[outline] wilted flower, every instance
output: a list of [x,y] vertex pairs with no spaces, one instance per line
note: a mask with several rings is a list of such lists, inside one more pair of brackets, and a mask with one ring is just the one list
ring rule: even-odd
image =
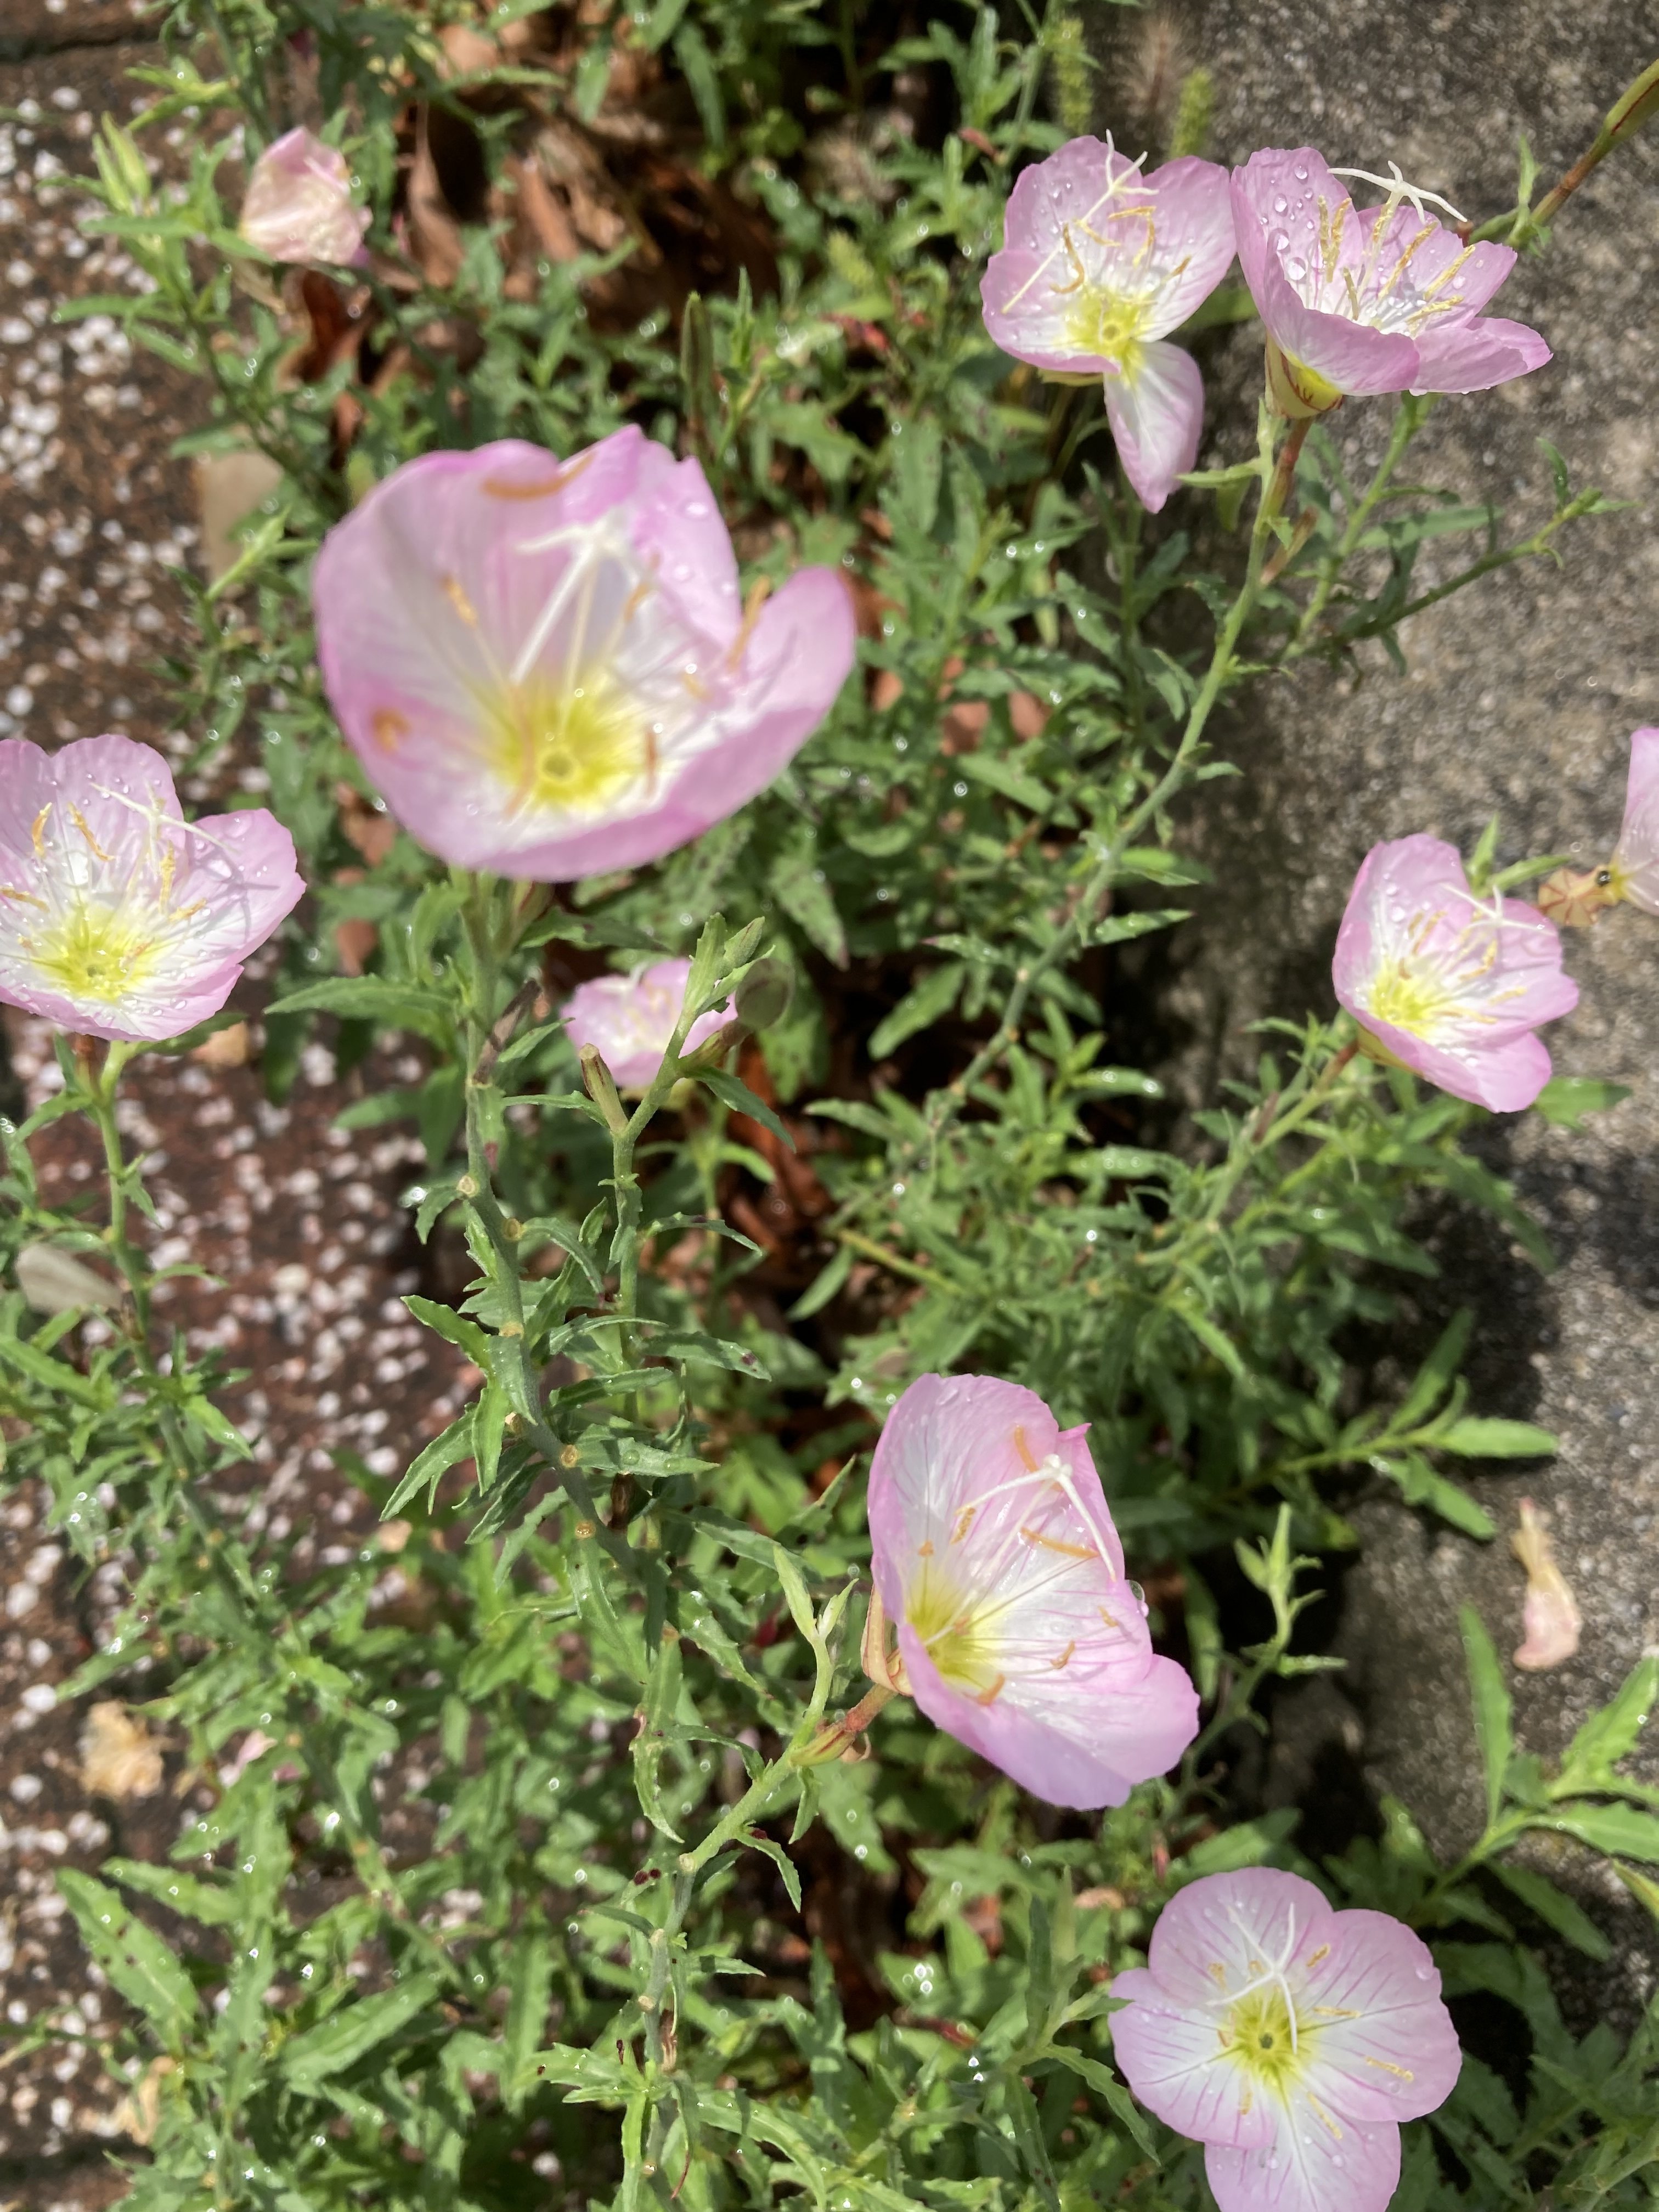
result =
[[[664,960],[629,975],[605,975],[580,984],[565,1004],[562,1018],[574,1047],[596,1046],[619,1088],[646,1089],[656,1077],[680,1014],[691,966],[689,959]],[[727,1018],[726,1005],[704,1012],[690,1026],[681,1049],[686,1054],[719,1030]]]
[[1501,1112],[1529,1106],[1550,1077],[1550,1056],[1534,1030],[1577,1005],[1577,986],[1562,972],[1560,937],[1555,927],[1529,905],[1494,894],[1479,897],[1470,890],[1460,854],[1450,843],[1421,834],[1373,847],[1358,872],[1339,933],[1333,969],[1336,996],[1387,1054],[1452,1095]]
[[1007,201],[1004,247],[989,261],[981,288],[987,329],[1001,349],[1054,375],[1080,380],[1103,377],[1108,414],[1125,473],[1148,509],[1161,509],[1179,476],[1194,465],[1200,435],[1203,394],[1200,373],[1189,355],[1164,341],[1214,289],[1233,258],[1234,238],[1224,173],[1216,165],[1188,156],[1171,161],[1146,178],[1108,143],[1081,137],[1020,174]]
[[1267,331],[1269,383],[1276,403],[1286,416],[1306,416],[1327,410],[1346,394],[1458,392],[1486,389],[1543,366],[1551,350],[1539,334],[1519,323],[1480,315],[1516,260],[1512,249],[1493,243],[1467,244],[1424,206],[1436,195],[1356,170],[1341,173],[1379,185],[1388,195],[1376,209],[1356,210],[1346,188],[1316,151],[1260,149],[1232,175],[1231,187],[1240,265]]
[[732,546],[702,471],[629,427],[565,462],[520,441],[426,455],[401,466],[327,536],[315,563],[313,588],[323,678],[341,726],[394,815],[429,849],[451,863],[548,882],[657,859],[742,805],[773,780],[823,718],[851,666],[855,642],[850,595],[834,570],[802,569],[772,599],[741,607]]
[[150,747],[113,735],[74,741],[51,755],[23,739],[0,740],[0,997],[67,1029],[111,1039],[167,1039],[219,1011],[240,975],[242,962],[271,934],[303,894],[289,833],[263,808],[184,823],[167,763]]
[[907,1686],[927,1716],[1042,1798],[1058,1805],[1090,1808],[1123,1803],[1133,1786],[1172,1766],[1196,1732],[1198,1696],[1182,1667],[1152,1653],[1143,1600],[1124,1577],[1123,1556],[1081,1428],[1061,1434],[1049,1409],[1034,1392],[994,1377],[926,1376],[911,1384],[891,1411],[874,1454],[868,1504],[876,1591],[896,1626]]
[[1528,1671],[1544,1671],[1563,1663],[1578,1651],[1582,1624],[1578,1605],[1555,1559],[1550,1538],[1531,1498],[1522,1498],[1519,1504],[1519,1527],[1510,1538],[1511,1548],[1527,1572],[1527,1587],[1523,1607],[1523,1642],[1513,1655],[1516,1666]]
[[244,197],[239,227],[243,238],[278,262],[359,266],[369,259],[362,240],[371,221],[370,211],[353,203],[349,167],[342,154],[304,128],[293,129],[271,143],[255,161]]
[[1258,1868],[1198,1878],[1165,1906],[1152,1934],[1148,1967],[1118,1973],[1111,1994],[1130,2002],[1111,2017],[1115,2056],[1136,2098],[1179,2133],[1206,2144],[1206,2173],[1220,2212],[1384,2212],[1401,2176],[1399,2123],[1433,2112],[1452,2091],[1461,2068],[1461,2051],[1427,1946],[1394,1917],[1374,1911],[1334,1911],[1314,1884],[1288,1873]]
[[163,1785],[162,1747],[141,1719],[131,1716],[118,1700],[95,1701],[89,1710],[80,1738],[82,1780],[89,1793],[118,1801],[155,1795]]

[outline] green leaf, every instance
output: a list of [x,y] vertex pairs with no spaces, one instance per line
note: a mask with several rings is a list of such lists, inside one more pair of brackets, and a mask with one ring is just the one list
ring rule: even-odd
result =
[[1609,1110],[1632,1095],[1629,1087],[1605,1079],[1571,1078],[1559,1075],[1552,1078],[1534,1102],[1535,1109],[1548,1123],[1577,1132],[1583,1128],[1583,1115]]
[[1502,1802],[1504,1776],[1513,1750],[1510,1699],[1497,1654],[1479,1613],[1470,1606],[1461,1607],[1459,1618],[1473,1697],[1476,1732],[1481,1752],[1486,1779],[1488,1826],[1495,1822]]
[[431,2002],[441,1985],[436,1975],[421,1972],[366,1998],[349,1997],[331,2017],[295,2036],[281,2046],[276,2069],[289,2086],[301,2092],[313,2092],[402,2029]]
[[233,1925],[246,1911],[238,1887],[228,1882],[213,1883],[173,1866],[113,1857],[102,1861],[100,1872],[162,1904],[183,1917],[211,1926]]
[[1436,1447],[1468,1458],[1514,1458],[1550,1456],[1559,1449],[1559,1440],[1552,1432],[1528,1423],[1500,1419],[1463,1417],[1431,1437]]
[[952,963],[933,970],[919,981],[869,1036],[866,1048],[869,1060],[880,1060],[907,1038],[936,1022],[954,1006],[967,971],[964,963]]
[[441,1044],[452,1041],[453,1017],[449,1002],[440,992],[418,985],[396,983],[371,976],[337,976],[305,985],[272,1002],[268,1012],[281,1015],[310,1011],[331,1012],[346,1018],[368,1020],[382,1026],[411,1030]]
[[794,1322],[809,1318],[831,1302],[846,1283],[851,1273],[855,1255],[851,1245],[843,1245],[828,1263],[809,1287],[788,1310],[787,1317]]
[[1570,1742],[1562,1761],[1562,1778],[1569,1786],[1585,1787],[1591,1779],[1605,1780],[1634,1746],[1648,1720],[1659,1690],[1659,1656],[1650,1654],[1642,1658],[1610,1702],[1588,1717]]
[[1107,2065],[1066,2045],[1054,2044],[1043,2055],[1061,2063],[1081,2079],[1101,2097],[1133,2139],[1143,2155],[1158,2163],[1161,2162],[1146,2121],[1125,2086]]
[[817,863],[817,844],[809,827],[805,824],[778,854],[768,873],[768,884],[784,911],[802,929],[812,944],[839,969],[847,966],[848,955],[844,927],[822,867]]
[[1580,1802],[1560,1807],[1549,1817],[1534,1820],[1533,1825],[1571,1836],[1610,1856],[1627,1856],[1659,1866],[1659,1819],[1631,1806],[1620,1804],[1598,1805]]
[[475,1365],[489,1372],[490,1365],[490,1340],[487,1333],[475,1322],[448,1307],[422,1296],[410,1294],[403,1301],[410,1312],[427,1327],[465,1352]]
[[546,1929],[538,1925],[521,1930],[514,1941],[508,1982],[508,2008],[503,2034],[501,2092],[510,2111],[518,2112],[537,2084],[537,2058],[551,1994],[554,1965],[552,1947]]
[[1496,1860],[1490,1864],[1492,1874],[1544,1922],[1584,1954],[1600,1963],[1612,1957],[1612,1946],[1576,1902],[1541,1875],[1527,1867]]
[[185,1969],[159,1936],[137,1918],[117,1893],[87,1875],[73,1869],[58,1870],[57,1886],[73,1913],[82,1940],[95,1963],[123,1998],[144,2015],[167,2051],[179,2051],[198,2014],[197,1993]]
[[762,1124],[793,1151],[796,1147],[787,1129],[776,1115],[739,1078],[724,1070],[699,1071],[696,1079],[712,1091],[732,1110],[746,1115]]

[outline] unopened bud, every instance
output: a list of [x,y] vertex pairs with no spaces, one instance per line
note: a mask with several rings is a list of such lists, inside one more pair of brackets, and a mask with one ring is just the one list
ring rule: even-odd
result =
[[1659,112],[1659,59],[1654,62],[1630,85],[1608,112],[1604,122],[1602,134],[1610,143],[1640,130]]
[[606,1125],[614,1135],[622,1135],[629,1124],[611,1075],[596,1045],[587,1044],[581,1047],[579,1056],[584,1087],[599,1109]]
[[784,1018],[793,998],[793,970],[787,962],[771,956],[757,961],[737,987],[734,997],[735,1013],[746,1030],[756,1032],[769,1029]]

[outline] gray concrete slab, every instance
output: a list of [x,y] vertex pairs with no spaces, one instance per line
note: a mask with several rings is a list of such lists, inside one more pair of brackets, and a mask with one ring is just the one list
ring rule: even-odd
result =
[[[1620,822],[1629,731],[1659,716],[1659,549],[1654,536],[1659,362],[1650,308],[1659,281],[1659,131],[1601,170],[1565,212],[1548,256],[1518,268],[1495,307],[1542,330],[1556,351],[1549,368],[1494,393],[1442,403],[1410,471],[1413,479],[1510,502],[1512,526],[1528,530],[1549,514],[1547,471],[1532,441],[1547,436],[1586,479],[1634,503],[1628,513],[1583,524],[1557,571],[1539,563],[1490,579],[1417,620],[1404,638],[1410,672],[1394,675],[1376,649],[1344,676],[1312,666],[1255,690],[1221,738],[1248,780],[1210,787],[1188,814],[1218,881],[1178,947],[1171,1008],[1185,1028],[1177,1072],[1193,1094],[1245,1048],[1244,1026],[1259,1014],[1331,1008],[1328,957],[1352,872],[1372,842],[1424,829],[1470,845],[1492,811],[1502,811],[1506,857],[1546,849],[1604,856]],[[1480,1410],[1538,1420],[1559,1432],[1560,1456],[1545,1470],[1485,1474],[1474,1486],[1507,1534],[1524,1489],[1553,1514],[1558,1552],[1585,1614],[1581,1654],[1555,1673],[1513,1678],[1522,1739],[1549,1753],[1659,1637],[1659,926],[1626,908],[1569,943],[1583,1003],[1551,1036],[1559,1067],[1629,1083],[1635,1095],[1583,1138],[1511,1120],[1494,1122],[1484,1149],[1514,1175],[1561,1254],[1560,1272],[1543,1283],[1489,1231],[1448,1223],[1437,1238],[1446,1276],[1435,1304],[1474,1304],[1482,1317],[1474,1367]],[[1511,203],[1516,132],[1525,131],[1549,181],[1584,148],[1617,93],[1659,52],[1659,9],[1650,0],[1498,0],[1376,7],[1367,0],[1209,0],[1178,25],[1188,52],[1215,74],[1214,154],[1237,161],[1260,144],[1316,144],[1333,162],[1377,170],[1395,158],[1408,176],[1481,216]],[[1458,1602],[1474,1601],[1506,1655],[1520,1641],[1522,1577],[1504,1541],[1481,1547],[1376,1498],[1358,1510],[1365,1552],[1346,1579],[1341,1635],[1370,1786],[1405,1796],[1445,1851],[1479,1827],[1477,1769],[1456,1628]],[[1105,9],[1102,114],[1140,146],[1131,105],[1150,54],[1148,20]],[[1260,331],[1225,342],[1213,359],[1217,458],[1243,454]],[[1352,469],[1370,469],[1386,434],[1387,404],[1354,403],[1330,420]],[[1610,1877],[1600,1885],[1633,1947],[1652,1934]],[[1652,1985],[1652,1966],[1631,1959],[1627,1998]],[[1659,1732],[1642,1771],[1659,1775]]]

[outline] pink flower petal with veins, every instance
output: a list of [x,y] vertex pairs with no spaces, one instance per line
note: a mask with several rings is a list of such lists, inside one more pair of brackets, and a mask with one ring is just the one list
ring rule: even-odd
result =
[[[631,975],[608,975],[580,984],[563,1007],[562,1018],[573,1047],[596,1046],[619,1089],[647,1089],[659,1071],[681,1012],[692,963],[687,958],[659,962]],[[728,1015],[725,1003],[700,1015],[692,1024],[681,1048],[685,1055],[720,1030]]]
[[729,538],[701,471],[629,427],[567,461],[520,441],[423,456],[400,467],[327,535],[313,568],[313,593],[324,684],[341,726],[394,816],[428,849],[453,864],[547,882],[634,866],[672,851],[752,799],[778,775],[827,714],[853,663],[855,639],[850,595],[836,571],[806,568],[744,614]]
[[1473,894],[1456,848],[1419,834],[1375,847],[1359,870],[1339,933],[1334,965],[1335,993],[1343,1006],[1392,1057],[1450,1094],[1500,1112],[1529,1106],[1550,1077],[1550,1056],[1534,1030],[1577,1005],[1577,986],[1562,971],[1560,933],[1536,908],[1520,901]]
[[52,755],[21,738],[0,741],[0,997],[69,1030],[113,1040],[165,1040],[182,1034],[223,1006],[249,955],[269,938],[304,893],[289,834],[263,808],[185,823],[167,763],[155,750],[118,735],[75,740]]
[[1343,395],[1470,391],[1486,388],[1540,368],[1552,357],[1546,341],[1524,325],[1479,316],[1515,264],[1513,250],[1487,241],[1470,246],[1401,187],[1379,207],[1357,209],[1348,190],[1314,149],[1261,149],[1231,175],[1231,195],[1241,268],[1272,343],[1287,357],[1298,390],[1312,377],[1325,388],[1312,401],[1317,412]]
[[869,1508],[876,1586],[893,1622],[913,1694],[929,1717],[1048,1802],[1080,1808],[1122,1804],[1133,1786],[1172,1766],[1197,1730],[1197,1696],[1182,1668],[1153,1653],[1139,1593],[1125,1579],[1122,1552],[1081,1429],[1063,1433],[1036,1394],[993,1377],[926,1376],[909,1386],[890,1414],[872,1466]]
[[1223,277],[1233,257],[1232,224],[1224,172],[1213,164],[1184,156],[1146,176],[1107,142],[1081,137],[1021,173],[1008,199],[1003,247],[988,263],[981,288],[987,330],[1001,349],[1054,375],[1103,377],[1108,410],[1129,481],[1149,509],[1162,507],[1178,475],[1194,465],[1201,428],[1202,383],[1190,356],[1159,342],[1187,319]]
[[1399,2124],[1437,2109],[1455,2087],[1462,2058],[1427,1946],[1392,1917],[1370,1911],[1335,1911],[1313,1883],[1271,1869],[1250,1869],[1195,1880],[1166,1906],[1152,1932],[1148,1966],[1116,1975],[1111,1993],[1128,2001],[1110,2022],[1116,2061],[1138,2100],[1180,2133],[1206,2145],[1206,2172],[1221,2212],[1384,2212],[1400,2176]]
[[1659,916],[1659,728],[1642,727],[1632,734],[1625,817],[1612,862],[1619,895],[1644,912]]

